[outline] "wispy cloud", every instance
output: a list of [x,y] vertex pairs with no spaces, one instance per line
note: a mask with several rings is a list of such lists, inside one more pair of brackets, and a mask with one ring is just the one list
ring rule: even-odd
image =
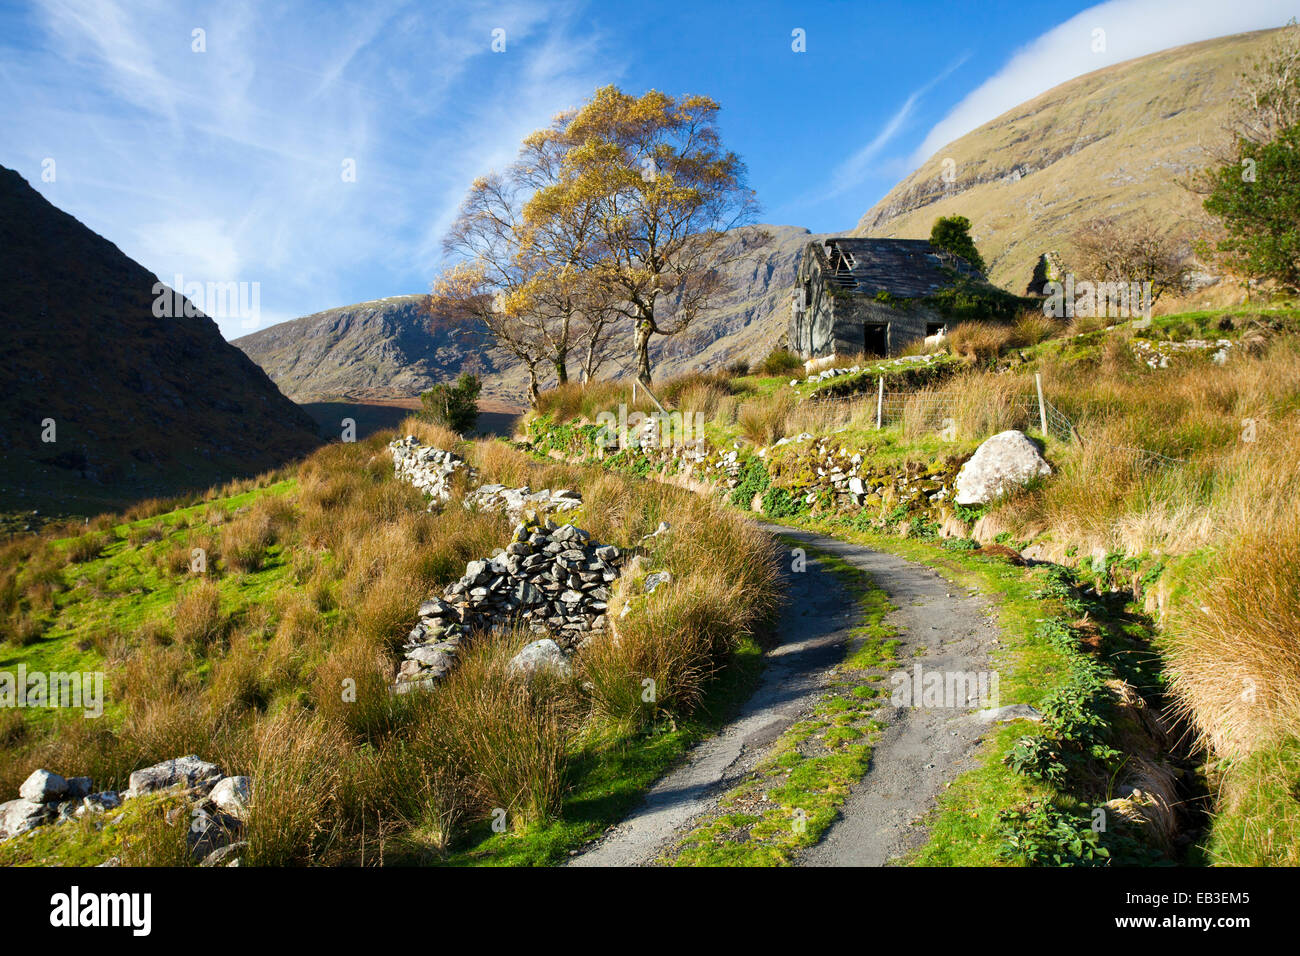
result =
[[1224,35],[1282,25],[1300,11],[1300,4],[1292,0],[1135,0],[1109,0],[1081,12],[1023,47],[994,75],[966,96],[945,118],[934,126],[911,157],[910,165],[913,169],[948,143],[1060,83],[1102,67],[1172,47]]
[[969,55],[963,55],[925,83],[911,92],[897,110],[871,140],[836,168],[831,174],[831,190],[822,198],[833,198],[859,185],[873,170],[873,165],[882,151],[905,127],[906,121],[911,117],[916,106],[923,96],[948,77],[969,59]]
[[[599,61],[600,38],[581,20],[581,5],[525,0],[486,7],[470,2],[429,6],[409,2],[275,5],[236,2],[216,8],[149,0],[42,0],[29,11],[24,35],[0,38],[0,91],[7,131],[0,162],[18,169],[51,201],[82,219],[166,281],[181,273],[187,280],[260,282],[264,322],[342,304],[363,278],[384,283],[364,293],[375,297],[425,289],[437,265],[438,240],[473,176],[509,160],[523,135],[619,75]],[[41,162],[50,157],[58,164],[55,182],[41,182]],[[236,317],[219,323],[229,338],[247,332]],[[492,30],[506,30],[506,52],[492,52]],[[205,53],[191,50],[193,30],[204,30]],[[355,163],[355,182],[344,181],[344,161]],[[309,21],[311,43],[301,42]]]

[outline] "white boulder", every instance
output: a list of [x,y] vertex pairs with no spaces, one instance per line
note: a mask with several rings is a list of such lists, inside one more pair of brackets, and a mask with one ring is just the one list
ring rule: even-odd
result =
[[1030,439],[1018,430],[1008,430],[991,437],[979,446],[972,458],[963,465],[956,479],[956,503],[962,505],[987,504],[1041,476],[1051,475],[1051,468]]
[[20,787],[19,794],[23,799],[36,803],[46,803],[57,802],[68,792],[68,781],[60,775],[44,769],[38,769],[31,774]]
[[230,776],[219,781],[209,794],[209,797],[219,810],[241,821],[246,819],[251,798],[251,779],[246,776]]

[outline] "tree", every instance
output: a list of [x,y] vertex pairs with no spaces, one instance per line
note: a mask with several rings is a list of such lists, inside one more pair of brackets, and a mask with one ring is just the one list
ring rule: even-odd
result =
[[1233,144],[1240,140],[1262,145],[1274,141],[1284,130],[1300,125],[1300,26],[1293,17],[1262,53],[1250,60],[1240,76],[1234,103],[1235,109],[1229,130]]
[[1219,218],[1228,234],[1214,245],[1232,270],[1254,278],[1274,280],[1288,289],[1300,289],[1300,126],[1293,126],[1280,132],[1273,141],[1261,144],[1243,137],[1238,142],[1238,161],[1224,164],[1213,173],[1212,188],[1204,203],[1206,211]]
[[939,217],[933,225],[930,240],[931,245],[936,248],[950,252],[961,257],[982,273],[985,269],[985,264],[970,235],[971,220],[963,216]]
[[470,319],[521,362],[528,372],[530,400],[536,405],[540,390],[541,369],[550,364],[559,385],[567,382],[571,352],[586,347],[585,365],[599,364],[599,351],[609,341],[612,313],[601,291],[584,270],[586,244],[593,240],[594,216],[580,203],[544,220],[526,221],[522,214],[524,203],[534,192],[556,182],[566,145],[555,131],[572,114],[560,114],[551,127],[526,137],[517,159],[504,174],[492,173],[473,182],[443,243],[445,252],[458,258],[435,281],[430,309],[463,320]]
[[466,434],[475,426],[478,414],[477,399],[481,389],[481,381],[475,376],[465,371],[454,384],[439,383],[421,394],[422,409],[421,418],[447,427],[461,434]]
[[1121,283],[1150,282],[1152,303],[1167,291],[1181,289],[1187,274],[1186,257],[1181,243],[1168,233],[1162,231],[1148,215],[1132,215],[1127,218],[1103,217],[1092,220],[1075,230],[1071,237],[1076,254],[1074,270],[1092,281]]
[[594,231],[582,245],[578,259],[594,296],[633,323],[636,373],[643,382],[651,381],[650,345],[655,336],[674,336],[689,327],[728,286],[720,269],[746,252],[726,240],[727,230],[752,221],[758,207],[745,182],[745,167],[737,155],[722,148],[716,122],[719,104],[703,96],[674,97],[652,90],[637,98],[610,86],[598,90],[590,102],[556,124],[551,134],[561,160],[558,180],[537,190],[523,211],[530,228],[544,232],[553,223],[591,220]]

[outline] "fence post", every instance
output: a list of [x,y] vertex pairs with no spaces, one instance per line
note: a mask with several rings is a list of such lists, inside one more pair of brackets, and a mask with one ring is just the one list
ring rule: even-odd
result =
[[876,427],[878,431],[882,426],[883,403],[884,383],[883,374],[879,378]]
[[1039,411],[1040,425],[1044,438],[1048,438],[1047,421],[1047,417],[1045,408],[1041,378],[1041,373],[1035,373]]

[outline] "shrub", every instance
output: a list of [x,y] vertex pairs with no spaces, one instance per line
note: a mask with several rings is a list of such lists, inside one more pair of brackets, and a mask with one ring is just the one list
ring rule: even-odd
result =
[[963,258],[982,273],[985,269],[985,264],[970,235],[971,221],[963,215],[937,218],[931,232],[930,243],[936,248],[950,252]]
[[783,348],[777,348],[768,354],[759,365],[758,369],[761,374],[769,376],[783,375],[803,367],[803,361],[795,353]]
[[67,554],[68,562],[72,564],[87,562],[99,557],[110,542],[109,536],[102,532],[92,532],[76,537],[70,542]]
[[441,425],[461,434],[467,434],[476,424],[478,414],[477,401],[481,388],[480,379],[465,371],[454,384],[440,383],[421,394],[422,410],[421,415],[430,422]]

